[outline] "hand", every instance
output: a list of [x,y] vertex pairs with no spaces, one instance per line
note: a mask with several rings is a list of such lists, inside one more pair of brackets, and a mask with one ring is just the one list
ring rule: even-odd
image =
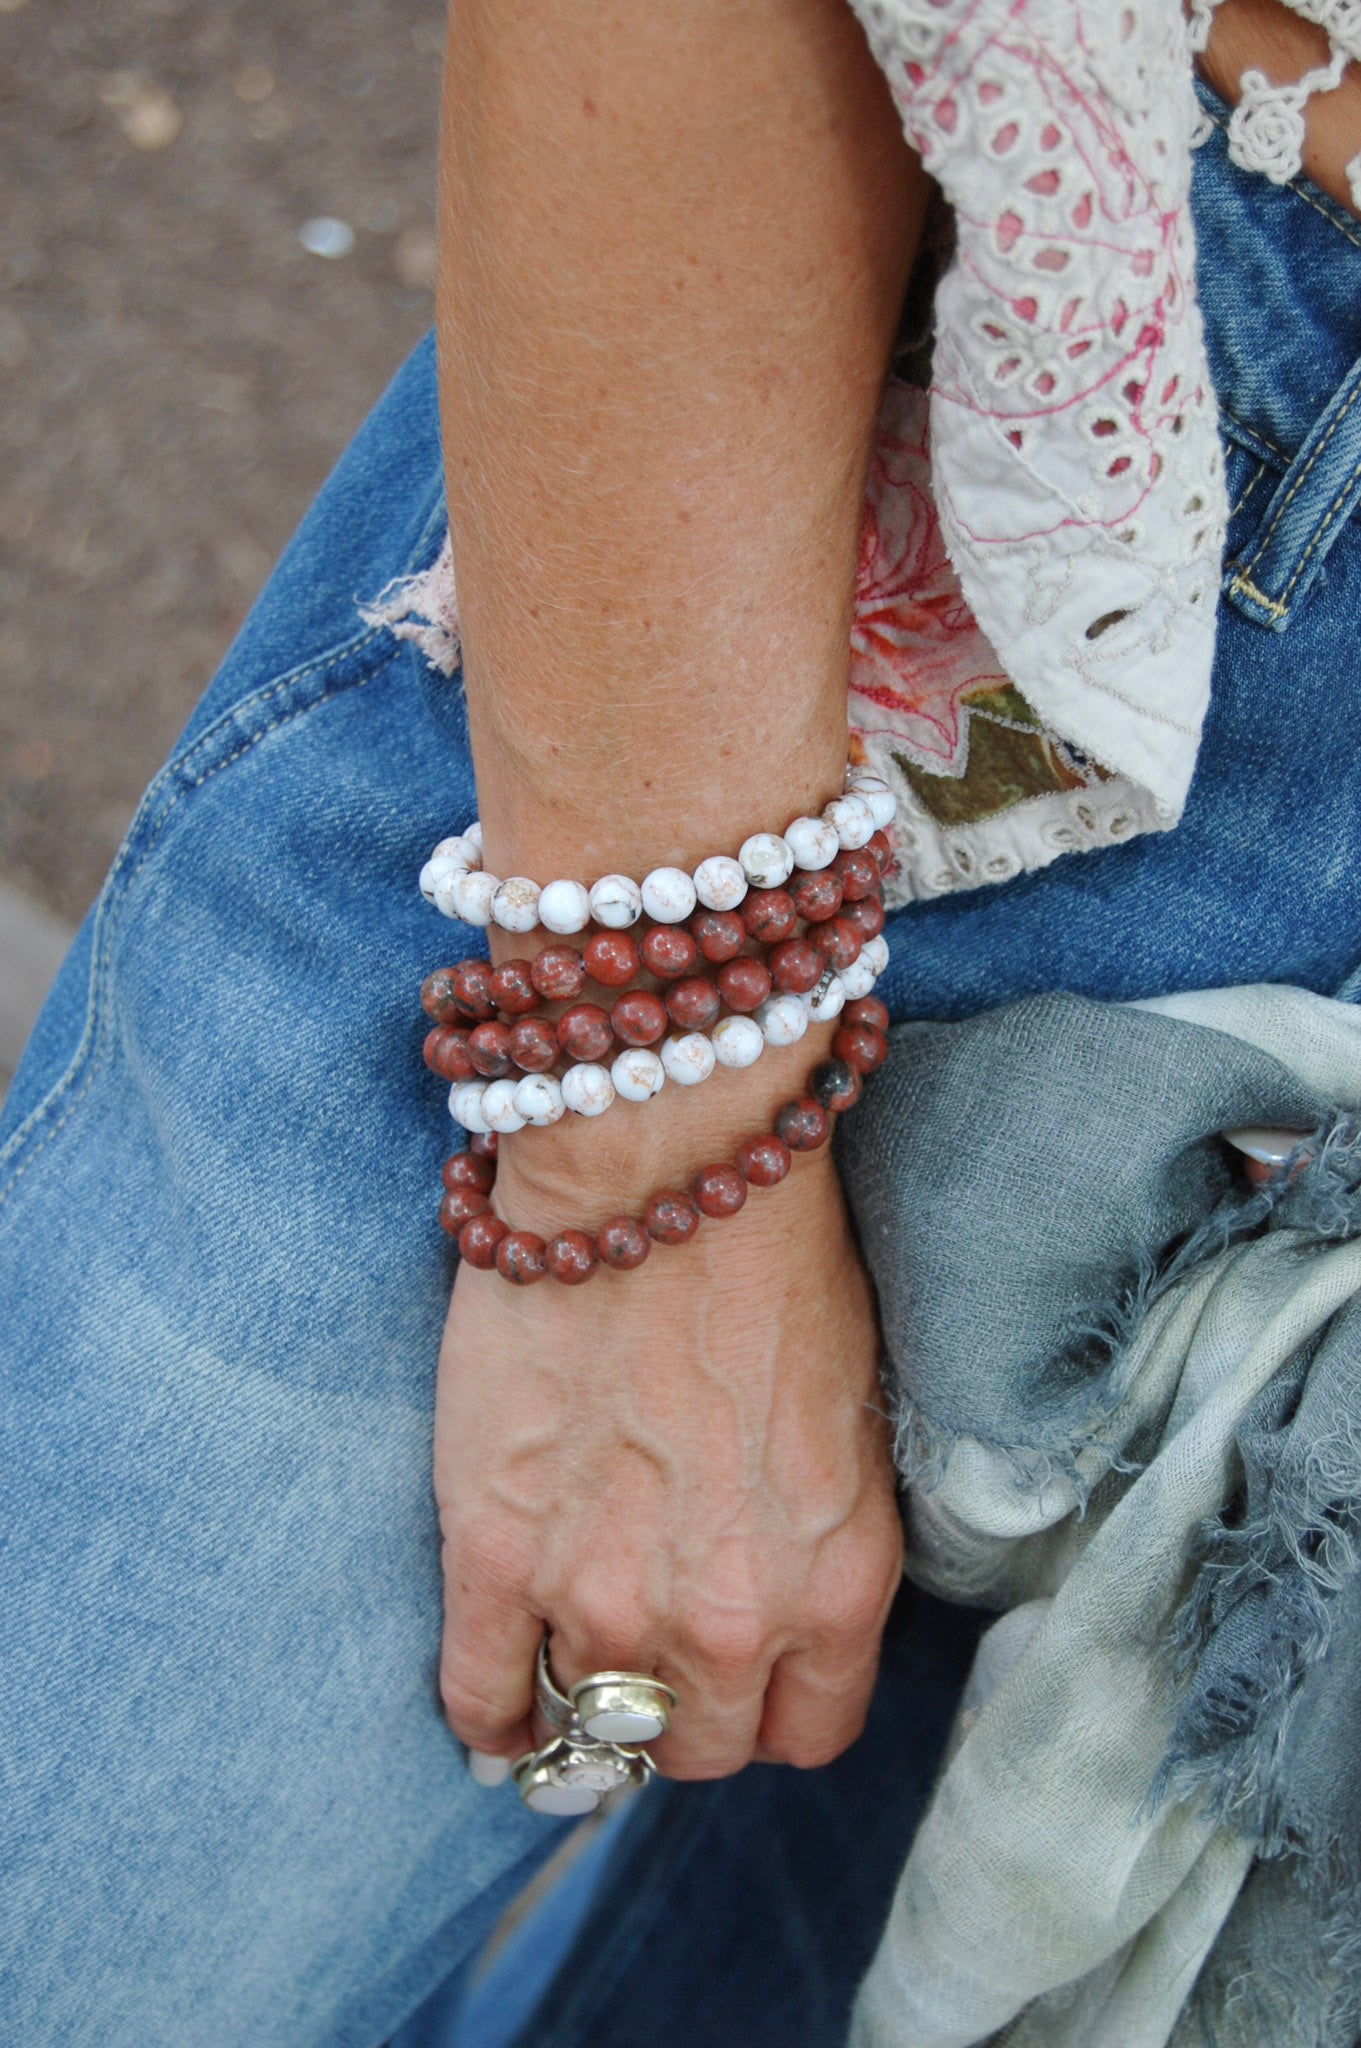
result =
[[[545,1625],[551,1630],[554,1673],[563,1686],[598,1668],[629,1668],[664,1678],[680,1696],[671,1731],[651,1747],[660,1770],[679,1778],[726,1776],[756,1757],[812,1767],[835,1758],[860,1732],[873,1683],[881,1631],[901,1573],[901,1532],[877,1374],[878,1344],[871,1290],[851,1241],[834,1166],[826,1151],[801,1157],[780,1188],[754,1191],[742,1212],[625,1275],[602,1269],[579,1289],[547,1281],[520,1292],[493,1273],[459,1269],[439,1365],[434,1476],[443,1532],[446,1611],[440,1687],[453,1731],[475,1750],[514,1758],[541,1736],[530,1727],[533,1663]],[[544,1230],[590,1212],[580,1175],[553,1153],[555,1132],[525,1134],[549,1145],[504,1145],[496,1204],[518,1223]],[[612,1168],[596,1149],[596,1179]]]

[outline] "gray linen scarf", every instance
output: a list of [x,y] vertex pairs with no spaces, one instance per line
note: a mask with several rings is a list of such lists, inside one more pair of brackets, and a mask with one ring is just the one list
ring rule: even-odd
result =
[[[982,1645],[946,1760],[855,2013],[853,2048],[1165,2048],[1254,2048],[1291,2042],[1351,2048],[1361,2019],[1361,1118],[1361,1010],[1291,989],[1263,987],[1185,995],[1125,1008],[1048,995],[954,1025],[906,1025],[839,1142],[844,1176],[880,1302],[905,1493],[910,1575],[943,1596],[1000,1612]],[[1247,1124],[1312,1132],[1309,1164],[1271,1191],[1251,1194],[1219,1132]]]

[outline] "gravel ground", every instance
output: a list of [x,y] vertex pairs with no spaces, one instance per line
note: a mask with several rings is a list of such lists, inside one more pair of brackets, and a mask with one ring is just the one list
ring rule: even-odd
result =
[[[88,907],[134,807],[295,523],[363,414],[431,318],[434,172],[442,9],[408,0],[0,0],[0,665],[0,880],[67,920]],[[353,246],[334,258],[308,252],[301,235],[317,220],[343,223]],[[311,239],[346,243],[334,225]]]

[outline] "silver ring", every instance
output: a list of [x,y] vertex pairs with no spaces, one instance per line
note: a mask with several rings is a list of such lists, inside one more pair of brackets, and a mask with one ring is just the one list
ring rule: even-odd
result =
[[549,1638],[546,1634],[540,1643],[536,1668],[535,1700],[547,1724],[566,1737],[577,1729],[592,1741],[638,1746],[665,1734],[678,1699],[675,1691],[664,1682],[640,1673],[606,1670],[586,1675],[565,1694],[553,1678],[549,1657]]
[[595,1744],[558,1738],[518,1759],[511,1773],[524,1803],[533,1811],[555,1817],[581,1817],[596,1810],[603,1802],[626,1787],[643,1785],[654,1769],[644,1751],[627,1752],[613,1744]]

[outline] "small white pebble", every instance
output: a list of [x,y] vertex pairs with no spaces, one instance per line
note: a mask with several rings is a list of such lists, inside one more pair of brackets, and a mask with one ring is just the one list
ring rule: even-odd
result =
[[610,1076],[617,1094],[626,1101],[644,1102],[659,1092],[665,1082],[665,1070],[659,1055],[647,1048],[628,1048],[616,1056],[611,1066]]
[[576,1114],[589,1117],[601,1115],[614,1100],[615,1090],[609,1072],[595,1063],[581,1063],[568,1068],[561,1081],[562,1096],[567,1108]]
[[849,791],[862,797],[868,802],[875,819],[876,830],[886,829],[894,820],[897,810],[897,800],[887,782],[881,777],[866,773],[856,773],[847,785]]
[[527,877],[510,877],[500,883],[492,902],[492,915],[497,925],[508,932],[523,934],[533,931],[539,922],[539,908],[540,892],[537,884]]
[[714,1028],[711,1041],[717,1061],[727,1067],[742,1068],[753,1064],[764,1050],[765,1041],[761,1027],[753,1017],[745,1015],[730,1015],[721,1019]]
[[839,1014],[847,999],[843,981],[838,974],[829,969],[823,975],[814,989],[802,998],[810,1021],[823,1022],[832,1020]]
[[870,993],[877,979],[873,967],[866,961],[863,946],[861,952],[849,966],[839,971],[843,987],[848,1000],[858,999]]
[[824,809],[822,816],[835,832],[840,847],[850,850],[858,849],[866,845],[877,829],[871,804],[865,796],[852,792],[830,802]]
[[800,817],[793,820],[785,830],[784,837],[793,855],[796,866],[805,871],[817,871],[829,866],[839,850],[839,843],[836,831],[822,818]]
[[672,924],[681,922],[694,910],[697,899],[695,886],[689,874],[675,867],[662,867],[650,872],[641,885],[642,904],[646,914],[656,922]]
[[431,859],[448,859],[467,869],[474,870],[482,867],[482,860],[480,840],[475,843],[468,834],[442,839],[432,851]]
[[459,876],[452,892],[456,915],[462,922],[485,928],[492,922],[492,903],[499,885],[499,878],[481,871]]
[[306,221],[298,231],[298,240],[308,253],[330,260],[336,260],[348,256],[355,247],[355,235],[350,225],[342,219],[330,216],[319,216]]
[[695,1032],[679,1036],[670,1036],[662,1044],[660,1057],[667,1076],[678,1085],[691,1086],[704,1081],[713,1071],[716,1061],[714,1049],[707,1035]]
[[803,1002],[797,995],[783,994],[768,998],[759,1005],[754,1014],[767,1046],[780,1047],[794,1044],[805,1035],[810,1018]]
[[876,977],[882,975],[889,963],[890,954],[887,940],[882,933],[868,941],[862,949],[860,957],[869,965]]
[[619,874],[609,874],[597,880],[588,892],[591,916],[597,924],[610,929],[626,929],[641,917],[643,907],[641,890],[632,878]]
[[563,1118],[566,1108],[561,1085],[553,1076],[541,1072],[527,1075],[515,1085],[514,1109],[530,1125],[541,1128],[550,1126]]
[[480,853],[483,846],[483,829],[480,821],[475,819],[466,827],[462,836],[471,842]]
[[482,1101],[489,1084],[486,1080],[470,1080],[454,1084],[449,1095],[448,1104],[451,1116],[470,1133],[486,1135],[490,1128],[482,1113]]
[[538,918],[546,929],[558,935],[576,934],[590,922],[591,910],[588,892],[580,882],[567,879],[557,879],[545,886],[539,897]]
[[741,903],[747,893],[748,881],[741,862],[728,856],[717,855],[706,858],[694,871],[693,880],[698,901],[708,909],[720,912],[733,910]]
[[518,1084],[516,1080],[507,1077],[489,1082],[481,1104],[481,1112],[489,1129],[497,1133],[512,1134],[525,1128],[526,1119],[516,1109],[515,1100]]
[[740,863],[751,886],[761,888],[779,887],[787,880],[794,867],[794,856],[786,840],[780,834],[758,833],[744,841],[739,851]]

